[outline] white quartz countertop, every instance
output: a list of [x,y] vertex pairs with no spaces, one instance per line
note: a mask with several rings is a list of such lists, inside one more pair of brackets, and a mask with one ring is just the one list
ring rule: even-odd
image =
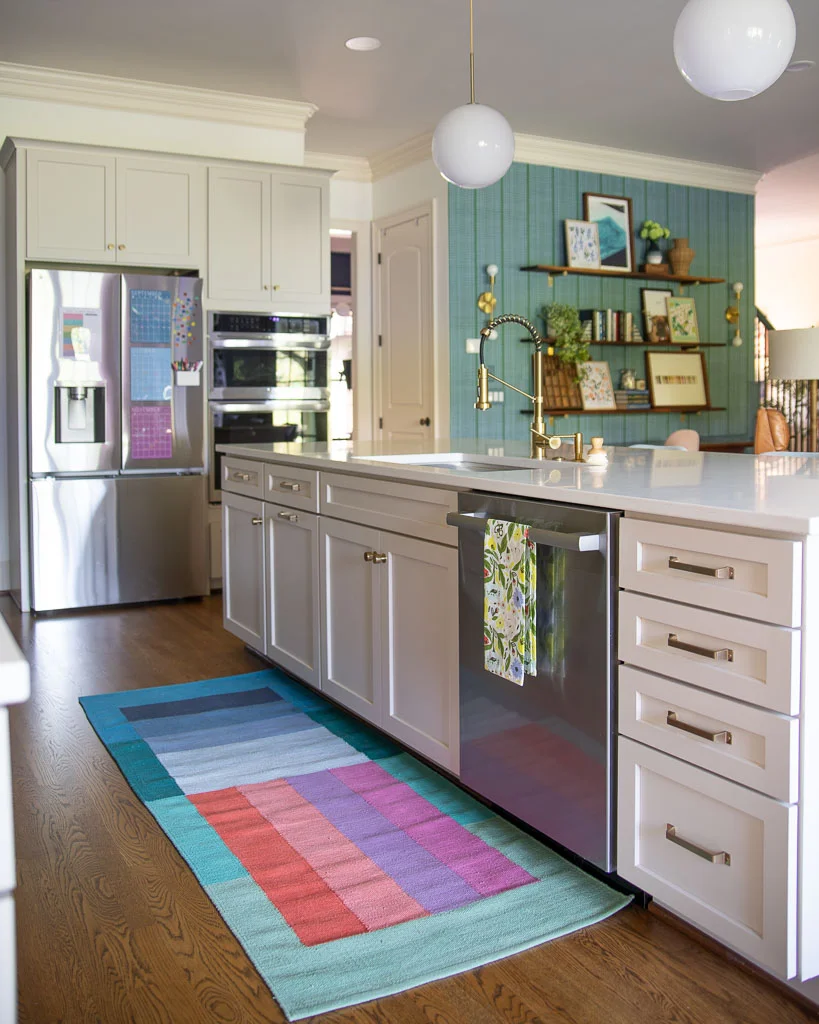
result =
[[[337,472],[353,472],[371,477],[464,490],[474,490],[720,524],[794,534],[819,533],[819,456],[801,455],[756,456],[739,454],[695,453],[665,449],[607,448],[608,463],[605,468],[571,462],[571,448],[565,444],[561,452],[568,461],[529,461],[526,443],[439,439],[433,442],[336,442],[325,444],[217,444],[217,450],[235,457],[267,461]],[[473,467],[458,468],[377,460],[398,457],[439,457],[449,453],[493,457],[492,470]],[[500,457],[521,461],[521,465],[497,470]]]
[[29,665],[16,643],[4,619],[0,615],[0,707],[25,702],[30,694],[30,678]]

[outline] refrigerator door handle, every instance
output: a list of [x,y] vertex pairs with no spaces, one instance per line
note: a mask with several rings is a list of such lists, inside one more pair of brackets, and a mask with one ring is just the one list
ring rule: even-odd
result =
[[[529,539],[534,543],[566,550],[581,552],[602,552],[605,548],[605,534],[568,533],[537,527],[529,526]],[[448,525],[477,532],[485,532],[487,522],[490,517],[482,516],[475,513],[458,513],[450,512],[445,516]]]

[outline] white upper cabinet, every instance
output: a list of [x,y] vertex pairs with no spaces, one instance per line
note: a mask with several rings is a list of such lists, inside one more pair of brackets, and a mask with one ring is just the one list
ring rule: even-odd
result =
[[136,158],[116,158],[117,241],[117,257],[120,262],[163,265],[169,267],[198,266],[204,250],[205,166],[179,162]]
[[313,171],[258,171],[241,167],[220,167],[210,167],[208,193],[208,298],[225,302],[227,308],[275,309],[285,312],[325,312],[330,309],[329,190],[327,175]]
[[208,294],[209,298],[242,300],[250,304],[270,301],[270,176],[268,172],[239,168],[210,167],[208,181]]
[[102,263],[116,262],[115,189],[115,157],[84,151],[75,153],[59,150],[44,150],[30,149],[26,156],[27,184],[27,239],[26,254],[29,259],[54,259]]
[[204,250],[204,166],[182,161],[100,155],[90,150],[30,150],[27,154],[27,258],[34,259],[172,267],[198,267]]

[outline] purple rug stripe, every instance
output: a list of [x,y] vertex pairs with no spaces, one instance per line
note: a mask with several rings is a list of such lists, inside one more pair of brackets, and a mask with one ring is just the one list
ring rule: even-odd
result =
[[537,881],[534,877],[452,819],[445,815],[406,784],[398,781],[375,762],[333,769],[332,773],[354,792],[360,795],[385,818],[461,877],[484,898]]
[[362,797],[354,793],[329,771],[287,777],[293,789],[315,806],[320,813],[405,891],[430,913],[437,913],[462,907],[479,899],[478,893],[459,876],[386,819]]

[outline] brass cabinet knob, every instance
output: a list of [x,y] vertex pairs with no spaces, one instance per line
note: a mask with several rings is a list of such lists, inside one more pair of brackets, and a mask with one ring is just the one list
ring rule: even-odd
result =
[[264,284],[263,287],[264,290],[269,290],[269,286],[268,284]]
[[253,517],[251,520],[252,525],[262,525],[263,523],[263,518],[259,517]]
[[109,243],[107,246],[108,251],[109,250],[113,250],[115,249],[115,245],[113,243]]
[[431,424],[431,420],[429,416],[421,418],[419,422],[421,426],[429,427]]
[[387,562],[387,555],[384,553],[373,553],[373,559],[372,559],[375,564],[383,564]]
[[118,247],[119,250],[122,251],[126,249],[126,248],[125,244],[119,244]]
[[372,563],[375,557],[376,552],[370,551],[366,551],[363,555],[365,562]]
[[277,284],[273,286],[273,290],[276,291],[280,290],[280,285]]

